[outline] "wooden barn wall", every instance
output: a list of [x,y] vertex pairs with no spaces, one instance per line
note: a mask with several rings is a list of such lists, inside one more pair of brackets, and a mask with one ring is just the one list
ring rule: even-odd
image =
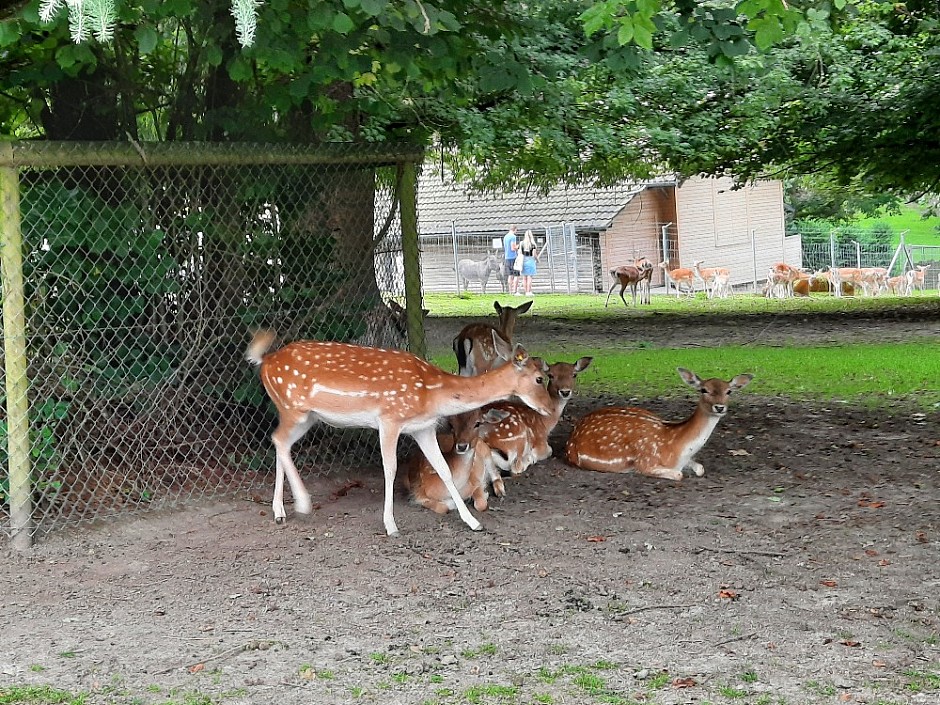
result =
[[[733,191],[731,178],[695,178],[685,182],[677,191],[677,216],[679,247],[678,264],[690,268],[695,260],[702,260],[707,267],[724,266],[731,270],[732,284],[745,284],[757,279],[763,280],[769,267],[775,262],[784,261],[800,266],[799,255],[785,245],[785,236],[782,185],[780,181],[761,181]],[[750,236],[754,231],[754,243]]]
[[[605,288],[613,283],[608,274],[611,268],[633,263],[638,256],[645,256],[655,265],[662,261],[661,226],[674,220],[675,206],[674,187],[645,189],[634,197],[614,218],[610,227],[600,235],[600,245]],[[657,267],[653,275],[653,286],[662,285],[663,272]]]

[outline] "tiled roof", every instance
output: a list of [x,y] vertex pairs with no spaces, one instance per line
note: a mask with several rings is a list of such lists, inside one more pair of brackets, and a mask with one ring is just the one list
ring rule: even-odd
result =
[[458,230],[465,232],[469,230],[481,233],[503,233],[510,224],[516,224],[521,232],[528,229],[542,230],[545,226],[571,222],[578,231],[602,231],[609,227],[614,217],[641,191],[652,186],[675,185],[675,179],[665,179],[639,183],[626,183],[609,188],[561,186],[554,188],[544,195],[534,192],[516,192],[472,194],[445,175],[424,173],[418,181],[418,217],[419,231],[424,235],[450,233],[452,221],[456,221]]

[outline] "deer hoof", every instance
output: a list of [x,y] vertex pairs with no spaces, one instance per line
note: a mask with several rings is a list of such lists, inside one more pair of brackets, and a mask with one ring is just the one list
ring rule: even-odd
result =
[[275,517],[275,522],[278,526],[286,522],[286,517]]

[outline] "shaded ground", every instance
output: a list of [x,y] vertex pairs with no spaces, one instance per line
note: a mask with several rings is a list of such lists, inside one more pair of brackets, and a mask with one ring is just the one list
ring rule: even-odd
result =
[[[271,522],[268,494],[155,514],[48,538],[29,555],[5,554],[0,571],[0,685],[47,684],[89,694],[87,702],[204,702],[207,697],[226,703],[737,703],[783,705],[850,702],[934,704],[940,700],[940,438],[938,414],[832,408],[742,394],[699,457],[708,474],[679,483],[579,471],[553,459],[508,483],[509,496],[482,516],[486,532],[470,533],[454,513],[443,518],[399,500],[395,509],[402,537],[383,537],[380,469],[306,480],[319,506],[307,521],[293,516],[280,528]],[[629,329],[640,340],[700,345],[704,336],[779,336],[761,341],[785,343],[796,337],[843,340],[860,328],[858,320],[773,320],[672,325],[637,316]],[[866,340],[940,335],[936,315],[865,323]],[[580,342],[615,331],[530,319],[519,328],[530,342],[567,335]],[[574,418],[607,400],[578,398],[554,437],[560,448]],[[681,399],[643,404],[665,415],[684,416],[691,401]],[[453,325],[432,319],[431,339],[447,346]]]

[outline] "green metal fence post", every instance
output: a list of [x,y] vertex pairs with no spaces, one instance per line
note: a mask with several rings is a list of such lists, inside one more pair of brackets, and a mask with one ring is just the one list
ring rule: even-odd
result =
[[[22,245],[19,182],[16,166],[1,166],[0,171],[0,239],[0,264],[3,292],[3,319],[6,389],[9,494],[12,546],[20,551],[30,548],[32,542],[31,519],[32,514],[28,406],[28,390]],[[8,143],[3,151],[12,150]]]
[[401,165],[400,179],[400,217],[401,223],[405,300],[407,316],[407,330],[410,351],[419,357],[427,358],[427,350],[422,309],[422,294],[420,256],[416,209],[417,185],[417,174],[414,162],[406,162]]

